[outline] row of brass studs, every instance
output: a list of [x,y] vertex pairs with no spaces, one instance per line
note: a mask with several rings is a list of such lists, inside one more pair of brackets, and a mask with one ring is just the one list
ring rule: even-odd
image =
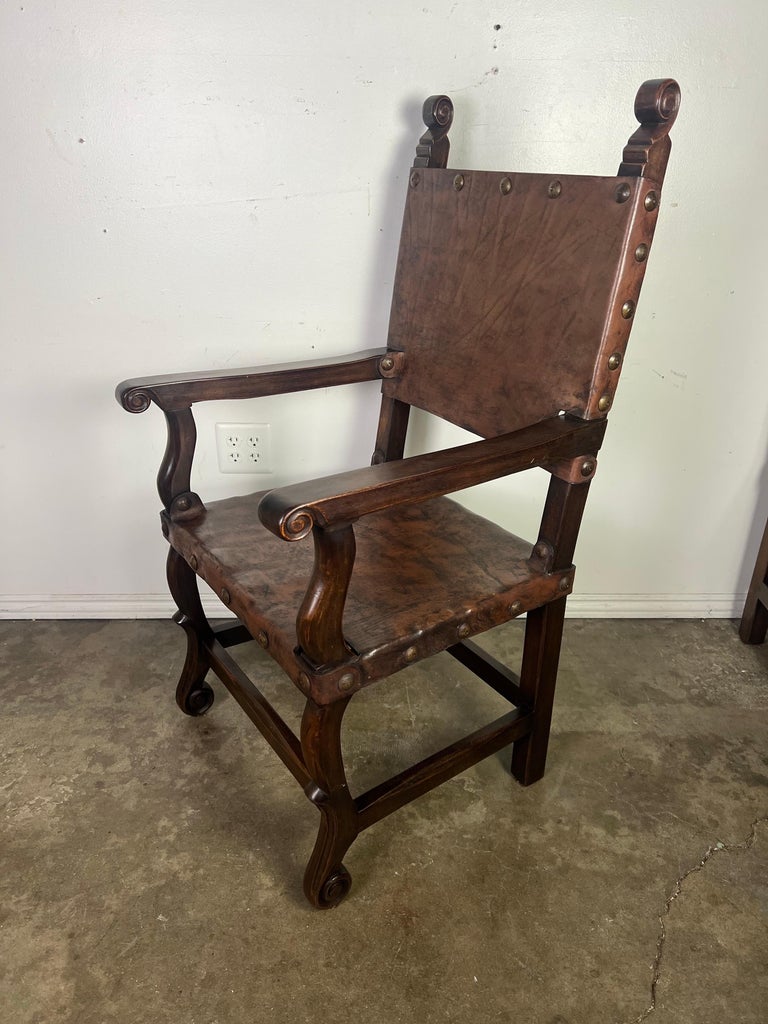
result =
[[[626,183],[621,183],[616,190],[615,196],[618,203],[626,202],[630,197],[632,188]],[[634,254],[635,261],[642,264],[647,258],[649,248],[645,242],[637,244]],[[645,197],[644,202],[645,209],[650,212],[656,209],[658,205],[658,197],[655,191],[649,191]],[[625,319],[631,319],[635,310],[635,301],[626,299],[621,308],[621,316]],[[615,372],[622,364],[622,353],[615,352],[608,358],[608,369]],[[608,412],[612,403],[611,395],[605,394],[598,400],[598,409],[602,412]]]
[[[616,202],[621,204],[627,201],[631,195],[631,187],[626,183],[621,183],[616,189],[615,196]],[[553,180],[548,184],[547,193],[549,198],[556,199],[562,194],[562,183],[558,180]],[[649,191],[644,200],[645,209],[650,212],[656,209],[658,205],[658,197],[655,191]],[[505,176],[500,181],[499,188],[502,195],[508,195],[512,192],[513,184],[510,176]],[[466,181],[464,174],[458,172],[453,178],[453,187],[458,192],[464,188]],[[422,179],[418,171],[413,171],[409,180],[410,186],[416,188]]]
[[[617,203],[624,203],[631,197],[631,187],[626,183],[621,183],[616,187],[615,198]],[[646,210],[650,212],[656,209],[658,205],[658,197],[655,191],[651,190],[646,195],[644,201],[644,206]]]

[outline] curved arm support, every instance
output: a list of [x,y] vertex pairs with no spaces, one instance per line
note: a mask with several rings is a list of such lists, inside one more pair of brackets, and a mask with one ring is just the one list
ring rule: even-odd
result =
[[640,126],[630,138],[623,152],[623,160],[618,172],[618,176],[648,177],[659,184],[663,182],[665,171],[671,148],[671,142],[668,135],[679,110],[681,93],[678,83],[672,79],[655,79],[644,82],[637,92],[634,109]]
[[174,519],[187,518],[196,514],[201,506],[200,498],[190,491],[190,477],[196,442],[196,428],[191,408],[186,408],[178,411],[165,413],[167,428],[167,443],[163,459],[157,477],[158,492],[165,508]]
[[324,666],[343,661],[349,656],[349,650],[344,641],[342,624],[344,605],[354,563],[356,550],[354,532],[350,524],[329,532],[314,526],[315,559],[313,573],[297,617],[296,625],[298,642],[305,657],[315,666]]

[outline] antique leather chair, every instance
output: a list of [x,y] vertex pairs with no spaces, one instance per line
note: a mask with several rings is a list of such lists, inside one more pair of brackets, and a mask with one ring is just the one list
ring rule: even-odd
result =
[[[118,385],[117,398],[133,414],[157,404],[167,419],[168,444],[158,477],[163,531],[169,543],[168,581],[187,640],[187,654],[176,695],[188,715],[204,714],[214,699],[205,674],[214,671],[287,766],[321,815],[319,833],[304,878],[304,894],[317,907],[334,907],[351,887],[342,859],[358,834],[402,805],[511,743],[513,776],[527,786],[544,772],[566,599],[574,584],[573,554],[582,513],[614,396],[652,240],[680,91],[670,79],[645,82],[636,94],[635,111],[640,126],[630,138],[615,178],[446,169],[453,107],[448,96],[430,97],[423,106],[426,125],[409,178],[387,347],[314,362],[134,379]],[[372,465],[335,476],[206,504],[189,488],[196,433],[191,406],[200,401],[255,397],[335,386],[381,378],[382,400]],[[369,791],[354,796],[347,785],[340,741],[342,715],[355,692],[440,651],[447,651],[511,702],[509,713]],[[539,466],[551,475],[538,538],[529,544],[445,497],[456,490]],[[255,638],[307,698],[298,738],[226,649]],[[409,407],[415,406],[473,431],[481,440],[446,450],[403,458]],[[519,677],[469,639],[525,613],[527,617]],[[211,586],[238,621],[209,624],[198,596],[197,575]]]

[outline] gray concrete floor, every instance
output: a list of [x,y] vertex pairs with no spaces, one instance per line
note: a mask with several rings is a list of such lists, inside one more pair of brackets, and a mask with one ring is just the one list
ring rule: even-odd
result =
[[[217,682],[215,708],[202,720],[183,717],[172,700],[185,645],[182,631],[166,622],[0,622],[2,714],[0,797],[0,1019],[7,1024],[303,1022],[518,1022],[538,1024],[766,1022],[768,1009],[768,650],[741,646],[733,622],[570,621],[566,633],[547,776],[525,791],[505,773],[509,751],[489,759],[365,832],[344,859],[354,879],[351,897],[334,912],[315,912],[303,901],[300,878],[315,835],[316,813],[271,750]],[[501,700],[446,655],[360,693],[346,714],[345,737],[352,787],[364,788],[497,713]],[[242,657],[289,719],[296,720],[302,702],[260,650],[242,650]],[[497,656],[517,661],[519,623],[483,638]]]

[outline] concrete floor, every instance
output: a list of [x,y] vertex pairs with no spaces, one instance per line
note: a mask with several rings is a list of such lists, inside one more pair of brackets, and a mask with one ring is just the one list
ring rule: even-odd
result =
[[[5,1023],[228,1024],[232,1022],[521,1022],[525,1024],[592,1024],[766,1022],[768,1014],[768,649],[743,647],[730,621],[570,621],[566,631],[548,772],[542,783],[523,791],[504,771],[505,750],[363,833],[344,860],[354,879],[350,898],[332,913],[315,912],[303,901],[300,878],[315,835],[316,814],[282,765],[221,686],[209,716],[191,720],[176,710],[172,695],[185,647],[182,631],[168,622],[0,622],[3,708],[1,741],[0,1018]],[[501,700],[445,655],[359,694],[347,712],[345,737],[352,787],[363,788],[496,713]],[[302,703],[260,649],[243,653],[270,697],[294,720]],[[521,637],[517,623],[484,637],[497,656],[516,660]]]

